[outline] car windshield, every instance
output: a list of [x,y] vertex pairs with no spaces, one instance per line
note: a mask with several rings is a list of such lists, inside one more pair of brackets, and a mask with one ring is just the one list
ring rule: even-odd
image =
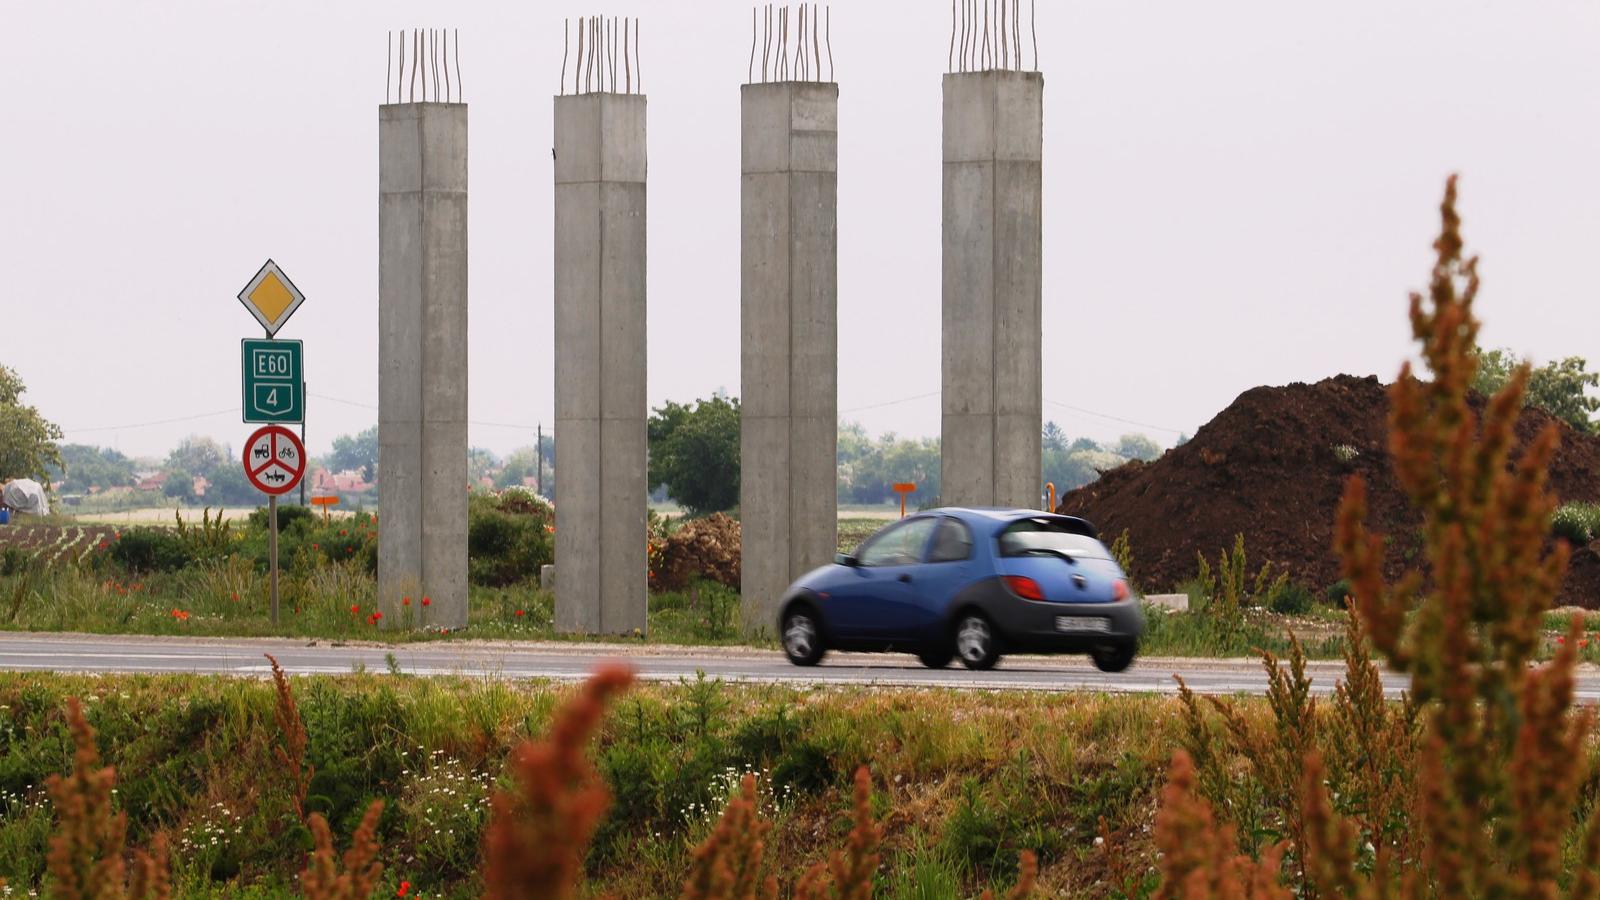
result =
[[1110,558],[1109,552],[1098,540],[1075,530],[1071,524],[1057,519],[1040,518],[1021,520],[1011,524],[999,536],[1001,556],[1019,556],[1042,552],[1064,553],[1075,558]]

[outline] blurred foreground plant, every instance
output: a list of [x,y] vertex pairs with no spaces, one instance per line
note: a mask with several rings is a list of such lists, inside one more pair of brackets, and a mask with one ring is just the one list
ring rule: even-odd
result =
[[[1538,648],[1541,620],[1564,576],[1569,551],[1564,541],[1545,548],[1554,499],[1544,485],[1558,437],[1554,425],[1539,433],[1513,464],[1510,451],[1528,372],[1524,365],[1488,403],[1481,424],[1466,400],[1474,376],[1477,323],[1471,311],[1479,286],[1475,258],[1463,260],[1454,177],[1447,184],[1428,298],[1411,295],[1410,321],[1434,380],[1418,381],[1407,362],[1391,389],[1390,450],[1399,483],[1422,514],[1428,578],[1414,570],[1392,586],[1382,577],[1383,536],[1366,531],[1366,483],[1353,475],[1340,505],[1335,539],[1363,626],[1392,668],[1411,675],[1411,697],[1423,722],[1415,796],[1403,814],[1393,806],[1405,796],[1392,776],[1394,720],[1363,724],[1349,711],[1382,693],[1374,678],[1350,679],[1335,704],[1344,726],[1357,728],[1337,758],[1347,780],[1369,793],[1351,815],[1335,809],[1321,753],[1310,749],[1301,762],[1294,842],[1308,894],[1369,897],[1600,897],[1600,816],[1581,801],[1593,712],[1572,710],[1577,627],[1546,665],[1529,666]],[[1175,759],[1158,824],[1166,897],[1290,896],[1278,883],[1280,845],[1254,862],[1231,857],[1232,831],[1196,792],[1193,763],[1182,752]],[[1371,866],[1360,862],[1360,851],[1372,844]]]

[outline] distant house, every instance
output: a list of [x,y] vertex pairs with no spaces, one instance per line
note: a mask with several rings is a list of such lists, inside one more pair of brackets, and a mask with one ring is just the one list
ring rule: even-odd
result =
[[192,491],[195,497],[204,497],[211,483],[203,476],[194,476],[192,484]]
[[312,474],[312,489],[318,493],[333,494],[348,494],[363,493],[373,489],[373,485],[365,481],[361,469],[352,469],[334,473],[325,468],[319,468]]
[[136,489],[140,491],[162,491],[167,478],[167,473],[162,471],[137,473]]

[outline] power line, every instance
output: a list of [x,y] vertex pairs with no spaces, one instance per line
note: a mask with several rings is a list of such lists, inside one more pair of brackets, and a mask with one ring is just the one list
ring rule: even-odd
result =
[[75,434],[89,432],[114,431],[125,430],[191,421],[212,417],[236,411],[236,407],[230,407],[225,409],[179,417],[131,424],[68,428],[62,429],[64,434]]
[[1185,433],[1183,430],[1171,428],[1105,414],[1045,398],[1045,402],[1070,410],[1089,415],[1122,423],[1181,435]]
[[[326,395],[319,394],[314,392],[307,392],[313,397],[358,408],[374,411],[378,411],[379,407],[374,405]],[[519,424],[469,420],[468,424],[473,425],[514,429],[521,430],[536,430],[539,426],[535,424]]]
[[856,412],[885,407],[927,398],[939,396],[941,391],[934,391],[909,397],[856,407],[839,411],[839,415],[843,415]]

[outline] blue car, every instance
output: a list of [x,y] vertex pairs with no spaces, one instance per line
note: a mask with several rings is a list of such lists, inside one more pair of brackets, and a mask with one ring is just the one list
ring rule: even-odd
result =
[[943,668],[957,655],[970,670],[992,669],[1004,651],[1087,653],[1101,671],[1124,671],[1134,660],[1145,624],[1140,599],[1131,593],[1126,576],[1087,520],[1029,510],[944,508],[924,512],[892,523],[864,541],[854,555],[839,554],[834,563],[806,574],[789,588],[780,605],[779,632],[786,655],[795,665],[814,666],[828,649],[912,652],[928,667]]

